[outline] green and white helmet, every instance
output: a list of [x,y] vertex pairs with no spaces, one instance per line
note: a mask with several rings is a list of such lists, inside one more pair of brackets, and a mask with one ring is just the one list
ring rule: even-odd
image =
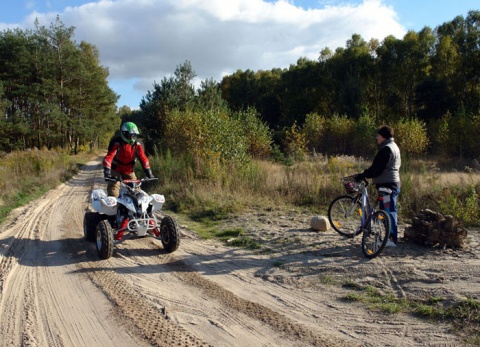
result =
[[125,122],[121,127],[121,138],[126,142],[130,144],[134,144],[138,135],[139,135],[139,131],[136,125],[132,122]]

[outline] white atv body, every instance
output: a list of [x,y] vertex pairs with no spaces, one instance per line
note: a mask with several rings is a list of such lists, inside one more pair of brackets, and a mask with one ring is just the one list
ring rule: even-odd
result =
[[160,240],[167,252],[173,252],[179,247],[180,237],[176,223],[171,217],[167,216],[158,221],[156,213],[161,210],[165,201],[165,196],[158,194],[148,194],[140,188],[143,182],[150,180],[145,178],[141,180],[128,180],[120,181],[121,186],[119,197],[108,196],[102,188],[93,190],[91,196],[92,206],[95,212],[86,212],[84,220],[84,238],[89,241],[96,241],[98,255],[105,260],[113,254],[113,245],[124,241],[128,238],[150,236]]
[[[128,191],[125,189],[120,189],[120,197],[116,198],[112,196],[107,196],[103,189],[96,189],[91,193],[92,206],[96,212],[110,216],[116,216],[120,205],[124,206],[135,214],[139,212],[144,213],[148,210],[149,205],[152,205],[151,213],[161,210],[165,200],[164,195],[156,194],[149,195],[141,190],[138,191],[138,209],[137,209],[131,196],[127,195]],[[147,232],[150,218],[135,218],[130,221],[127,226],[130,231],[135,231],[138,236],[145,236]]]

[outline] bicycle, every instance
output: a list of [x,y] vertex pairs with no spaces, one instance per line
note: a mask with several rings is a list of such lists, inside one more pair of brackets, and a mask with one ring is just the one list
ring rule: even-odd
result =
[[341,235],[352,238],[362,233],[362,251],[365,256],[370,259],[374,258],[380,254],[385,247],[390,235],[391,223],[389,213],[383,210],[377,210],[376,207],[383,198],[383,196],[390,193],[387,188],[380,188],[378,196],[374,204],[371,205],[367,188],[369,183],[365,178],[358,182],[354,176],[342,177],[342,183],[346,190],[347,195],[342,195],[335,198],[330,204],[328,210],[328,219],[333,228]]

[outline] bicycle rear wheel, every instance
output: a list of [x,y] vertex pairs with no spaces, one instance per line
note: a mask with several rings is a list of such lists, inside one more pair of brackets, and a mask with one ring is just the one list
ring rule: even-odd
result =
[[360,202],[356,198],[349,195],[343,195],[334,199],[331,203],[328,209],[328,218],[331,225],[335,231],[344,236],[352,238],[360,232],[359,226],[361,222],[361,216],[362,210]]
[[391,223],[389,214],[386,211],[380,210],[374,213],[371,220],[370,225],[364,232],[362,239],[362,250],[365,256],[370,259],[374,258],[380,254],[384,249],[390,234],[390,228]]

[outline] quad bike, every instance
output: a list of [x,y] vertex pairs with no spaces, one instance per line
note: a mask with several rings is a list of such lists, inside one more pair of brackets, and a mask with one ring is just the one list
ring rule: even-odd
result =
[[[144,178],[140,180],[120,180],[121,187],[119,197],[107,196],[103,189],[94,189],[91,195],[93,209],[97,212],[86,212],[84,219],[84,238],[88,241],[96,241],[96,249],[100,258],[107,259],[112,256],[115,245],[131,238],[151,236],[161,241],[165,250],[169,253],[174,252],[180,245],[180,234],[173,218],[165,215],[159,222],[154,212],[161,210],[165,200],[164,195],[154,194],[149,195],[140,188],[143,182],[157,179]],[[118,181],[115,179],[106,179],[112,181]]]

